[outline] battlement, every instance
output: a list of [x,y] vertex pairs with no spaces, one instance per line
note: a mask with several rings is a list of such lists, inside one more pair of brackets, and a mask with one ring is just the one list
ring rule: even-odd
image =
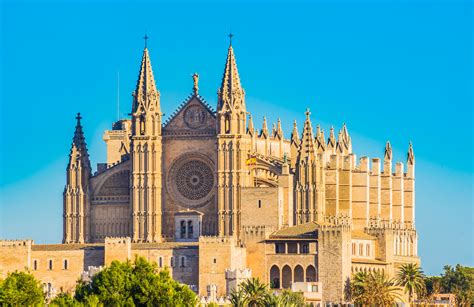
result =
[[227,236],[200,236],[199,239],[199,243],[210,244],[216,244],[218,245],[235,243],[235,239],[233,237]]
[[12,248],[21,247],[32,247],[30,246],[34,244],[34,241],[30,239],[25,239],[27,240],[0,240],[0,247]]
[[242,226],[242,233],[246,235],[246,236],[267,237],[277,229],[273,226],[263,225],[251,225],[249,226]]
[[245,268],[243,269],[226,269],[225,272],[225,278],[228,279],[247,279],[252,277],[252,270],[249,268]]
[[131,244],[131,238],[129,237],[105,237],[105,245],[124,245]]
[[382,219],[374,217],[369,218],[369,224],[366,228],[366,229],[371,231],[372,232],[376,231],[391,230],[415,230],[414,224],[410,222],[402,222],[397,220],[393,221],[394,220],[391,221],[386,219]]

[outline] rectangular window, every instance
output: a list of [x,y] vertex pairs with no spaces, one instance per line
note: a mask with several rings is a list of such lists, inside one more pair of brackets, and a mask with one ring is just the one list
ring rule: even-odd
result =
[[53,270],[53,260],[49,259],[51,260],[48,260],[48,268],[49,270]]
[[261,208],[262,204],[261,200],[258,200],[258,208]]
[[217,259],[215,257],[213,260],[214,265],[215,264],[217,263]]
[[181,264],[180,262],[180,265],[183,269],[185,266],[185,257],[181,257],[180,260]]
[[370,257],[371,256],[370,251],[370,246],[368,243],[366,246],[366,256]]
[[174,267],[174,257],[171,257],[170,260],[170,266],[173,267]]
[[305,254],[309,253],[309,245],[307,244],[303,244],[302,246],[301,253]]
[[68,270],[68,260],[66,259],[64,259],[63,264],[63,268],[64,270]]
[[160,256],[158,260],[158,265],[161,269],[163,265],[163,260],[161,256]]
[[38,270],[38,260],[34,259],[36,260],[33,260],[33,270]]
[[312,292],[318,292],[318,285],[312,285]]
[[362,256],[363,256],[364,248],[363,250],[363,245],[361,242],[359,245],[359,255]]
[[352,255],[355,255],[356,253],[356,243],[352,243]]

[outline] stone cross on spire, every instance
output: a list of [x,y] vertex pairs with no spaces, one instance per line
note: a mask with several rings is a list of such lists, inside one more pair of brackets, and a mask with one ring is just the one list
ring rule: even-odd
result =
[[149,37],[145,31],[145,34],[143,38],[144,40],[144,45],[146,49],[147,47],[147,41],[149,38]]

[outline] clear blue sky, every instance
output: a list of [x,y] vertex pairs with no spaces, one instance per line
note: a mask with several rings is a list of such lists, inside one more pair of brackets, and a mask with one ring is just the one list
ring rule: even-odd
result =
[[156,80],[162,95],[162,107],[166,117],[192,92],[192,72],[200,73],[200,92],[212,106],[216,104],[216,93],[224,67],[230,27],[235,34],[234,45],[242,82],[247,94],[247,104],[259,128],[264,114],[272,123],[281,115],[287,137],[294,117],[302,126],[305,108],[311,107],[313,124],[320,123],[327,133],[331,124],[338,129],[346,121],[357,156],[382,157],[385,141],[391,140],[396,161],[405,161],[409,140],[413,141],[416,158],[417,226],[419,233],[419,251],[424,269],[431,274],[439,274],[444,264],[474,265],[473,236],[473,22],[471,1],[353,1],[281,2],[181,2],[123,1],[45,2],[1,1],[0,91],[0,238],[32,238],[39,243],[59,243],[62,236],[62,193],[65,182],[65,170],[75,123],[75,113],[80,110],[93,164],[106,161],[102,134],[116,118],[117,73],[120,69],[120,99],[122,116],[129,112],[143,47],[142,37],[146,29],[150,37],[149,46]]

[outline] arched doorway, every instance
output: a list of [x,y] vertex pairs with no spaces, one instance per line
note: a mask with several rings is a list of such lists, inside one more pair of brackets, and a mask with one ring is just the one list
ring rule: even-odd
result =
[[317,276],[315,267],[313,265],[309,265],[306,270],[306,281],[309,282],[316,282],[317,280]]
[[270,274],[270,288],[280,289],[280,270],[278,266],[274,265],[271,267]]
[[291,287],[292,279],[292,273],[291,268],[287,265],[285,265],[282,270],[282,287],[286,289],[290,288]]
[[303,266],[297,265],[294,270],[294,282],[304,282],[304,271],[302,267]]

